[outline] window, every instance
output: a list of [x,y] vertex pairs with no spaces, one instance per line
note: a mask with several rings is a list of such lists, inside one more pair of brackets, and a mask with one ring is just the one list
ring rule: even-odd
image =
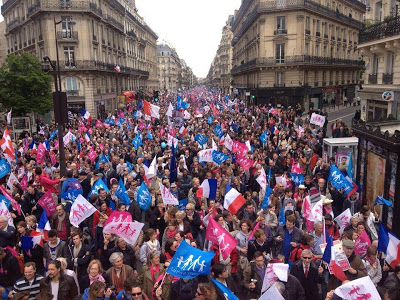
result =
[[318,44],[316,44],[315,49],[315,54],[313,55],[318,56],[320,56],[320,51],[319,51],[320,49],[320,45]]
[[72,36],[72,24],[71,26],[72,18],[69,16],[66,16],[62,17],[62,37],[65,38],[71,38]]
[[276,44],[276,63],[284,63],[285,55],[285,44]]
[[285,83],[284,74],[284,72],[276,72],[276,84],[274,84],[278,87],[283,87]]
[[277,27],[276,27],[278,31],[281,31],[286,29],[285,24],[285,16],[278,16],[277,19]]
[[327,57],[327,47],[328,46],[324,45],[323,56],[326,57]]
[[306,30],[310,30],[310,17],[306,17],[306,21],[305,28]]
[[386,55],[386,73],[389,74],[393,74],[394,57],[394,56],[393,52],[387,52]]
[[309,49],[310,44],[309,43],[305,43],[305,55],[309,55],[310,52]]
[[74,47],[64,47],[64,54],[65,66],[68,67],[74,67],[75,65],[75,58]]
[[373,54],[372,59],[372,75],[377,75],[378,71],[379,56],[377,54]]
[[319,34],[320,30],[320,20],[317,20],[316,23],[316,32],[318,32]]
[[71,95],[78,95],[78,91],[77,78],[75,77],[67,77],[66,80],[66,89],[68,94]]

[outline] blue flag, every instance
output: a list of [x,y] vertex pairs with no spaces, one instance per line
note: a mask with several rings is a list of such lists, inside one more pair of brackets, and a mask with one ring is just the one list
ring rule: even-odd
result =
[[331,253],[332,249],[331,249],[333,244],[333,240],[331,236],[327,235],[326,237],[327,243],[325,250],[323,254],[322,260],[328,264],[329,266],[331,259]]
[[220,165],[229,158],[229,156],[221,152],[215,150],[212,152],[212,156],[213,162],[214,162],[219,165]]
[[46,139],[43,144],[44,144],[45,148],[49,151],[50,151],[50,144],[49,140]]
[[283,205],[281,205],[280,208],[280,214],[279,214],[280,216],[279,223],[283,225],[284,223],[285,225],[285,214],[283,209]]
[[33,139],[31,143],[29,145],[29,149],[33,149],[35,145],[35,139]]
[[119,200],[126,205],[130,205],[131,203],[131,202],[128,195],[126,191],[125,185],[123,183],[122,178],[120,178],[119,181],[117,189],[115,193]]
[[125,121],[125,118],[119,118],[116,125],[119,127],[123,127],[122,126]]
[[355,192],[357,190],[357,186],[354,186],[352,182],[349,182],[336,166],[332,165],[330,169],[330,173],[328,178],[328,182],[332,182],[330,183],[338,190],[342,188],[344,189],[345,194],[346,198],[351,192]]
[[169,179],[170,183],[176,182],[177,180],[177,170],[175,154],[175,148],[173,144],[172,146],[171,160],[170,167],[170,172]]
[[127,166],[129,170],[129,174],[133,169],[133,165],[128,161],[126,161],[126,166]]
[[214,128],[214,132],[217,136],[221,138],[224,134],[224,133],[220,125],[218,123]]
[[141,110],[143,107],[143,101],[141,100],[140,99],[137,103],[137,110]]
[[263,133],[260,137],[261,142],[264,144],[268,143],[267,142],[268,136],[268,131],[267,131]]
[[29,236],[22,235],[21,238],[21,250],[29,250],[33,248],[33,237]]
[[354,178],[354,171],[353,162],[352,155],[353,157],[352,153],[349,153],[350,158],[349,161],[347,172],[348,177],[353,180]]
[[104,123],[106,123],[110,125],[115,125],[115,121],[112,119],[106,119],[105,118]]
[[269,200],[270,195],[271,195],[272,190],[273,189],[268,186],[267,186],[263,200],[261,207],[263,209],[267,209],[270,201]]
[[386,254],[388,245],[389,243],[389,238],[387,230],[385,228],[381,222],[380,221],[380,225],[378,239],[378,245],[377,250],[382,252]]
[[58,129],[57,129],[51,133],[50,136],[50,140],[53,140],[58,134]]
[[138,190],[137,197],[137,202],[139,206],[142,211],[147,211],[151,205],[152,201],[152,197],[145,182],[142,182]]
[[205,144],[206,142],[207,144],[208,139],[207,137],[201,134],[197,134],[195,137],[195,141],[197,141],[201,146]]
[[184,199],[179,200],[179,205],[177,206],[179,210],[186,212],[186,206],[188,203],[188,199],[186,198]]
[[207,120],[207,124],[211,125],[213,121],[213,117],[210,115],[209,115]]
[[0,161],[0,178],[2,178],[7,175],[7,174],[11,172],[11,168],[8,162],[3,158],[1,158]]
[[154,141],[152,140],[154,139],[150,130],[148,130],[147,136],[148,140]]
[[78,139],[77,144],[77,150],[80,151],[82,150],[80,139]]
[[376,200],[375,198],[375,204],[374,202],[375,207],[377,205],[383,205],[392,206],[392,202],[389,202],[391,201],[385,199],[381,196],[377,196]]
[[75,201],[75,200],[79,195],[83,195],[83,190],[81,189],[72,189],[63,193],[60,197],[62,199],[66,200]]
[[304,175],[300,174],[290,173],[290,174],[295,185],[297,187],[302,184],[304,184]]
[[139,146],[143,145],[142,138],[140,134],[138,133],[134,139],[133,138],[132,143],[134,146],[135,150],[137,150]]
[[183,101],[180,95],[177,95],[177,103],[176,108],[177,110],[184,109],[188,108],[189,106],[189,104]]
[[98,179],[93,186],[88,196],[90,196],[92,194],[98,194],[98,190],[102,188],[105,189],[106,192],[109,192],[109,190],[107,186],[102,179]]
[[108,163],[109,161],[108,157],[106,155],[102,154],[96,164],[96,169],[99,169],[99,163],[101,162]]
[[0,194],[0,202],[3,201],[7,208],[10,208],[11,204],[11,203],[5,196]]
[[186,241],[182,240],[169,266],[166,271],[168,273],[179,278],[188,279],[192,279],[200,275],[206,275],[210,274],[211,262],[215,254],[213,251],[202,251],[189,245]]
[[226,286],[217,280],[213,278],[211,278],[211,280],[217,287],[220,290],[227,300],[239,300],[239,298]]

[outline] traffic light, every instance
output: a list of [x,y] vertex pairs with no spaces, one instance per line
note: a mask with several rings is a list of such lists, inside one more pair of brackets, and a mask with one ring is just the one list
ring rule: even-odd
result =
[[154,101],[157,102],[159,101],[159,91],[153,91]]
[[254,100],[255,99],[255,95],[253,94],[251,94],[251,98]]

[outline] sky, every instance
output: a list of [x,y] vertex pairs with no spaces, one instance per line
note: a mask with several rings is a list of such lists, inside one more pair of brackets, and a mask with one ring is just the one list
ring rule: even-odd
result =
[[198,77],[206,77],[210,66],[218,48],[222,34],[222,29],[229,16],[234,14],[234,10],[240,8],[241,0],[204,0],[200,1],[190,0],[136,0],[136,5],[139,15],[143,17],[148,25],[159,35],[159,41],[166,40],[174,46],[180,58],[185,60],[188,66],[191,67],[194,73]]
[[[218,48],[222,33],[222,29],[229,15],[233,15],[235,9],[239,9],[242,0],[204,0],[200,1],[192,0],[136,0],[136,5],[139,15],[143,17],[148,25],[158,34],[160,42],[164,40],[172,44],[175,48],[180,58],[185,60],[188,66],[191,67],[194,73],[198,77],[206,77],[210,66]],[[0,14],[0,22],[3,18]],[[0,0],[0,4],[4,1]]]

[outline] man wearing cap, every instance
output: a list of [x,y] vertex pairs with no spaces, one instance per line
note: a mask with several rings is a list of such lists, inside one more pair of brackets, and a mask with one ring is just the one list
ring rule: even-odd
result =
[[[354,253],[354,249],[355,243],[351,240],[342,240],[343,250],[350,264],[350,269],[344,272],[348,280],[354,280],[368,275],[366,271],[365,266],[362,260],[359,256]],[[335,277],[336,276],[331,276],[329,283],[329,290],[333,290],[340,286],[341,284],[340,280]]]

